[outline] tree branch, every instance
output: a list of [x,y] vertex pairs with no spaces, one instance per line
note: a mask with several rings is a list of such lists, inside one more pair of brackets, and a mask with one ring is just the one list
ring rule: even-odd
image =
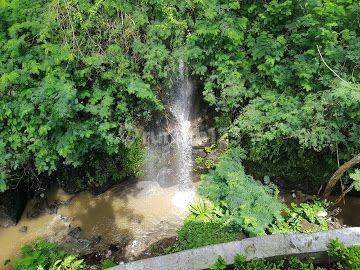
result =
[[324,192],[324,196],[325,198],[329,197],[333,189],[340,179],[341,177],[346,171],[359,163],[360,163],[360,153],[353,158],[339,167],[336,171],[332,176],[329,181],[326,187]]

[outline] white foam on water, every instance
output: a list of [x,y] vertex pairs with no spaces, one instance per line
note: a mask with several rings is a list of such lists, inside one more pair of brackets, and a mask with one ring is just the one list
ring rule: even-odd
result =
[[192,189],[188,189],[190,190],[180,191],[176,192],[173,197],[172,200],[173,205],[178,209],[183,212],[187,212],[189,206],[193,201],[194,203],[195,197],[196,195],[194,190]]

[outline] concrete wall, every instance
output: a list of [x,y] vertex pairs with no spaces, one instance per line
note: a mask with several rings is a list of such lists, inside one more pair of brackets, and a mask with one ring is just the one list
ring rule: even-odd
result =
[[209,268],[217,259],[219,255],[223,257],[228,264],[232,264],[234,256],[239,253],[245,255],[248,259],[263,258],[278,258],[284,256],[294,255],[300,257],[313,256],[318,260],[328,260],[327,256],[324,256],[327,249],[327,244],[330,240],[338,238],[348,247],[358,245],[360,245],[360,227],[354,228],[347,228],[309,234],[303,234],[271,235],[253,238],[248,238],[243,240],[199,248],[157,257],[151,258],[120,265],[110,269],[113,270],[175,270],[179,269],[186,270],[197,270]]

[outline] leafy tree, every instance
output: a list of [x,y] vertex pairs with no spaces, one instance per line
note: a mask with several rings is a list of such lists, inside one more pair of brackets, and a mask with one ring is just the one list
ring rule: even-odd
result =
[[[0,108],[0,189],[3,190],[20,180],[28,178],[38,182],[41,175],[51,174],[57,170],[64,172],[75,169],[76,173],[82,173],[84,177],[100,182],[102,178],[109,179],[106,173],[120,171],[122,175],[114,174],[118,178],[139,172],[138,161],[141,147],[133,138],[140,135],[136,124],[149,120],[152,112],[162,110],[163,107],[156,93],[160,90],[161,78],[167,76],[168,69],[160,64],[158,55],[168,55],[166,48],[161,46],[148,46],[142,43],[143,38],[150,43],[157,39],[157,34],[152,34],[148,39],[142,32],[145,23],[158,13],[144,2],[137,4],[125,1],[121,4],[116,4],[112,1],[97,1],[95,5],[86,0],[23,1],[11,0],[3,2],[0,8]],[[155,54],[152,59],[147,59],[151,54]]]
[[[264,175],[284,176],[300,181],[307,177],[313,181],[327,181],[337,163],[336,151],[340,154],[338,158],[345,161],[359,150],[360,118],[359,85],[359,58],[360,46],[359,25],[354,23],[360,11],[359,1],[328,0],[295,1],[289,0],[256,1],[219,1],[199,1],[196,11],[194,26],[186,41],[190,52],[188,56],[194,72],[204,80],[204,97],[218,112],[218,124],[234,138],[248,153],[248,161],[254,162],[251,167],[257,166],[254,171],[262,171]],[[351,83],[339,82],[333,71]]]
[[29,179],[36,184],[46,176],[69,171],[79,174],[88,181],[102,181],[109,178],[105,171],[122,171],[122,176],[135,174],[139,166],[134,166],[129,154],[134,147],[132,138],[138,136],[142,128],[155,112],[163,110],[162,99],[168,95],[180,58],[189,66],[192,74],[199,80],[204,99],[217,111],[216,122],[221,131],[228,132],[233,141],[241,145],[248,153],[246,161],[263,174],[282,176],[300,181],[306,178],[318,181],[328,180],[338,160],[345,161],[360,151],[359,108],[359,69],[360,41],[358,21],[360,2],[353,0],[312,0],[230,1],[218,0],[204,1],[144,0],[128,1],[104,0],[100,1],[74,0],[4,0],[0,5],[0,190],[15,184],[20,180]]

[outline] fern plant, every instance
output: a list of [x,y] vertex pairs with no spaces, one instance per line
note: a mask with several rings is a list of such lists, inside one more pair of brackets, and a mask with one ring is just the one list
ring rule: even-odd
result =
[[38,239],[22,247],[21,252],[21,256],[15,259],[10,262],[13,266],[13,270],[77,270],[82,270],[86,269],[86,265],[83,260],[79,259],[76,255],[72,254],[68,254],[63,251],[57,244],[48,242],[43,239]]
[[76,256],[72,255],[69,255],[64,258],[65,259],[59,260],[58,260],[48,269],[51,270],[82,270],[86,268],[86,267],[83,260],[78,259]]

